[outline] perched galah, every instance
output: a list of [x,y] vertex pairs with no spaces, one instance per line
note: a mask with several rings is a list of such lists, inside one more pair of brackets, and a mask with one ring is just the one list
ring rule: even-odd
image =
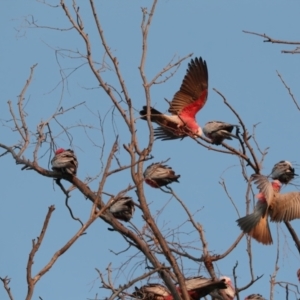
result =
[[[195,117],[197,113],[206,103],[208,92],[208,72],[206,63],[201,57],[199,58],[192,59],[188,66],[187,72],[184,78],[179,91],[175,93],[173,99],[170,103],[169,112],[173,115],[166,115],[151,107],[149,111],[151,121],[156,123],[160,126],[154,133],[155,137],[165,140],[183,138],[187,136],[192,136],[196,137],[202,135],[202,129],[197,123]],[[142,110],[140,111],[141,119],[147,120],[147,106],[144,106]]]
[[173,182],[179,182],[178,179],[181,175],[175,175],[175,173],[172,169],[172,168],[167,166],[160,163],[154,163],[150,165],[149,165],[144,172],[144,174],[145,182],[149,185],[154,188],[158,188],[164,186],[165,186]]
[[274,222],[290,221],[300,217],[300,192],[291,192],[283,194],[279,193],[282,185],[279,180],[274,180],[273,182],[269,182],[266,176],[256,174],[252,175],[254,182],[261,192],[256,196],[258,200],[253,213],[237,220],[238,224],[243,231],[258,241],[264,244],[273,244],[268,222],[268,216],[270,216],[270,220]]
[[[229,286],[225,283],[226,279],[222,279],[215,281],[211,279],[206,278],[202,277],[193,277],[195,278],[186,279],[185,282],[187,290],[191,300],[198,300],[203,297],[204,297],[213,291],[221,289],[225,289]],[[147,300],[173,300],[173,297],[168,289],[162,285],[158,284],[150,284],[143,286],[139,289],[135,288],[136,291],[132,294],[140,299]],[[176,287],[176,288],[180,295],[181,291],[179,286]]]
[[116,218],[126,222],[130,221],[133,215],[135,210],[134,203],[131,197],[123,197],[118,199],[117,199],[115,203],[110,207],[110,211],[113,215]]
[[58,148],[60,149],[56,150],[55,155],[51,161],[53,171],[58,171],[63,173],[67,173],[71,175],[75,176],[77,171],[78,165],[78,163],[76,155],[75,155],[73,150],[69,149],[66,150],[62,148]]
[[247,300],[268,300],[262,296],[263,295],[257,294],[252,294],[248,296],[244,299]]
[[135,287],[135,291],[133,294],[136,298],[146,300],[173,300],[173,297],[168,289],[164,286],[160,284],[147,284],[149,285],[145,285],[140,288]]
[[238,132],[239,125],[234,125],[220,121],[211,121],[206,123],[203,129],[203,131],[204,135],[210,139],[211,139],[212,143],[212,144],[219,145],[222,143],[224,139],[232,140],[232,138],[238,138],[236,134],[231,133],[235,126]]
[[283,160],[274,165],[274,166],[270,175],[272,179],[276,179],[280,181],[283,184],[287,184],[296,176],[298,176],[295,172],[294,168],[293,168],[291,163],[289,161],[285,161]]
[[220,277],[220,280],[223,280],[226,285],[226,288],[224,289],[217,289],[211,292],[210,294],[213,300],[233,300],[235,296],[235,289],[230,278],[225,276]]
[[[201,276],[197,277],[190,278],[185,280],[186,287],[191,299],[192,300],[198,300],[203,297],[213,292],[213,291],[217,291],[220,289],[226,290],[228,287],[224,278],[214,281],[211,279],[206,278]],[[178,286],[178,290],[180,291],[180,289]]]

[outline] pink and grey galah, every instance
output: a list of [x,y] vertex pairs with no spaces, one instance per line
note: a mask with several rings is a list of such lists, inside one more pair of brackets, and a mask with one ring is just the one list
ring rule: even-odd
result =
[[164,286],[160,284],[156,283],[152,284],[149,284],[145,285],[140,288],[135,287],[135,291],[133,294],[136,298],[146,300],[173,300],[173,296],[172,296],[170,291]]
[[295,175],[295,170],[290,162],[283,160],[274,165],[274,166],[270,175],[272,179],[276,179],[280,181],[283,184],[288,184],[295,176],[299,176],[296,174]]
[[131,197],[122,197],[118,199],[117,199],[115,203],[110,207],[110,211],[113,215],[116,218],[126,222],[129,222],[132,217],[134,213],[135,209],[134,203]]
[[[197,277],[190,278],[185,280],[186,287],[191,300],[198,300],[206,296],[212,292],[217,290],[222,289],[226,290],[228,286],[225,282],[225,279],[216,280],[216,281],[201,276]],[[170,291],[164,286],[160,284],[149,284],[143,286],[140,288],[135,288],[133,295],[139,299],[148,300],[173,300],[173,297]],[[176,288],[180,295],[182,291],[178,285]]]
[[[206,123],[203,129],[203,131],[204,135],[210,139],[211,139],[212,143],[212,144],[219,145],[223,142],[224,139],[232,140],[232,138],[236,138],[237,139],[239,125],[234,125],[220,121],[211,121]],[[233,134],[232,131],[235,127],[236,129],[236,134]]]
[[[225,278],[221,278],[216,280],[214,280],[200,276],[197,277],[189,278],[185,280],[185,284],[188,292],[192,300],[197,300],[208,295],[212,293],[216,293],[220,290],[221,290],[225,291],[228,287],[227,283]],[[180,289],[178,286],[178,290],[180,291]]]
[[141,119],[146,120],[148,115],[151,121],[157,123],[160,127],[154,130],[155,137],[164,140],[169,140],[181,138],[188,136],[198,137],[202,135],[202,129],[197,123],[195,117],[197,113],[206,103],[208,92],[208,72],[206,62],[201,57],[199,58],[192,59],[188,66],[187,72],[184,78],[179,91],[176,92],[171,103],[168,111],[173,115],[166,115],[151,107],[149,107],[149,113],[147,110],[147,106],[144,106],[142,110],[140,111]]
[[210,293],[211,296],[213,300],[233,300],[235,296],[235,289],[230,278],[226,276],[222,276],[221,278],[220,276],[220,280],[223,280],[227,286],[226,289],[217,289]]
[[77,171],[78,165],[78,164],[77,158],[73,150],[69,149],[66,150],[62,148],[58,148],[60,149],[56,150],[55,155],[51,161],[52,167],[53,170],[56,171],[69,174],[75,176]]
[[280,194],[280,190],[282,185],[279,180],[273,180],[271,183],[266,176],[255,174],[252,177],[260,192],[257,196],[258,200],[253,213],[237,220],[238,225],[243,231],[243,232],[248,234],[259,242],[266,245],[273,243],[268,221],[268,216],[272,222],[290,221],[295,219],[300,218],[300,192],[292,192]]
[[262,296],[263,295],[257,294],[252,294],[248,296],[244,299],[247,300],[268,300]]
[[173,182],[179,182],[178,179],[181,175],[176,175],[172,168],[168,166],[161,163],[153,163],[146,168],[143,175],[146,183],[152,187],[155,188],[159,188],[163,186],[165,186]]

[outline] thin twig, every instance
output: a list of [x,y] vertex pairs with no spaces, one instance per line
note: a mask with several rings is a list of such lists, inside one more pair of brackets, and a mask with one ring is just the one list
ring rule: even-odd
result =
[[6,291],[10,300],[14,300],[13,295],[12,296],[11,290],[9,286],[10,281],[11,279],[6,276],[7,277],[2,278],[1,276],[0,279],[2,281],[4,288]]

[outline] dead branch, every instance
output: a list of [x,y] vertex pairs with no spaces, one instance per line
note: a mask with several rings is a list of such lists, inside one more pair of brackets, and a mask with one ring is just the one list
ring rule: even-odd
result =
[[259,36],[265,38],[264,42],[268,42],[272,43],[281,44],[298,45],[300,45],[300,42],[279,40],[278,39],[274,39],[269,36],[265,34],[256,33],[254,32],[242,30],[244,31],[241,31],[247,34],[250,34]]
[[290,87],[288,87],[286,83],[283,79],[280,73],[276,70],[276,72],[281,81],[287,90],[292,99],[296,106],[299,111],[300,109],[300,107],[291,90]]
[[32,250],[30,251],[29,258],[27,264],[27,278],[28,290],[26,298],[26,300],[30,300],[32,298],[36,281],[32,278],[32,266],[34,262],[34,257],[39,248],[42,243],[51,217],[53,212],[55,209],[54,205],[53,205],[48,208],[48,211],[40,234],[37,239],[37,243],[35,240],[32,240]]
[[299,253],[300,253],[300,241],[295,231],[291,225],[290,222],[286,221],[287,222],[284,222],[287,228],[291,235],[293,240],[294,240],[295,244],[296,247]]
[[11,279],[6,276],[7,277],[2,278],[1,276],[0,279],[2,281],[4,288],[6,291],[10,300],[14,300],[13,295],[12,296],[11,290],[9,286],[10,281]]

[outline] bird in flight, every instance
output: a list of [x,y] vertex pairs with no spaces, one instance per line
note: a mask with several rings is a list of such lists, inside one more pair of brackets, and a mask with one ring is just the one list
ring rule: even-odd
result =
[[[236,138],[237,139],[238,130],[239,126],[238,125],[234,125],[220,121],[211,121],[206,123],[203,129],[203,131],[204,135],[210,139],[211,139],[212,143],[212,144],[219,145],[223,142],[224,139],[232,140],[232,138]],[[236,135],[231,133],[235,126],[237,130],[237,131]]]
[[55,155],[51,161],[52,168],[55,172],[56,171],[69,174],[73,176],[76,176],[77,169],[78,167],[78,163],[77,158],[73,150],[69,149],[66,150],[62,148],[58,148],[60,149],[56,150]]
[[154,188],[159,188],[163,186],[165,186],[173,182],[179,182],[178,179],[181,175],[175,175],[175,173],[172,169],[172,168],[167,166],[160,163],[153,163],[146,168],[143,175],[147,184]]
[[[195,117],[197,113],[206,103],[208,92],[208,72],[206,63],[201,57],[199,58],[192,59],[188,66],[187,71],[180,88],[175,94],[168,110],[172,115],[166,115],[151,107],[149,107],[149,116],[151,121],[156,123],[160,126],[153,131],[156,138],[164,140],[169,140],[181,138],[181,139],[187,136],[197,137],[202,135],[202,129],[197,123]],[[146,120],[148,115],[147,106],[143,106],[143,109],[140,111],[141,119]]]
[[237,220],[238,225],[243,231],[243,232],[248,234],[259,242],[266,245],[273,243],[268,221],[268,216],[272,222],[290,221],[295,219],[300,218],[300,192],[292,192],[280,194],[280,190],[282,185],[280,181],[276,179],[270,182],[266,176],[255,174],[252,177],[260,192],[256,197],[258,200],[253,213],[250,214]]
[[274,166],[270,175],[272,179],[276,179],[280,181],[283,184],[288,184],[295,176],[299,176],[296,174],[295,175],[295,170],[292,166],[292,165],[289,161],[285,161],[283,160],[274,165]]

